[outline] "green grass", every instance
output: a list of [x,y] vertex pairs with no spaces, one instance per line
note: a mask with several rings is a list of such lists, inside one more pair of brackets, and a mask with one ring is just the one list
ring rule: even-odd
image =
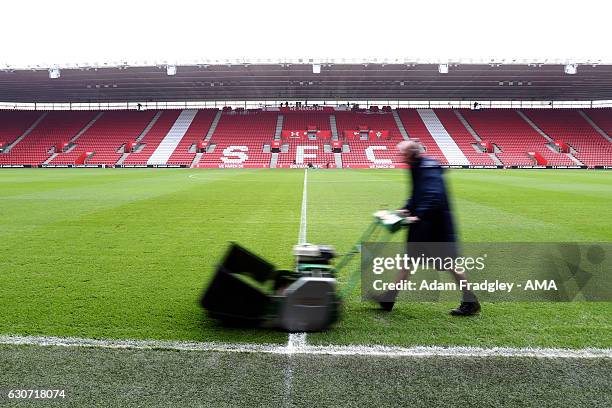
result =
[[[286,334],[269,330],[248,331],[222,328],[208,320],[197,304],[198,297],[229,241],[236,241],[286,269],[292,266],[291,248],[298,235],[304,171],[285,170],[88,169],[0,170],[0,242],[3,258],[0,268],[0,333],[110,338],[163,339],[239,342],[286,342]],[[612,173],[591,171],[451,170],[449,176],[461,239],[470,242],[591,242],[612,241]],[[583,347],[612,347],[612,303],[485,303],[482,315],[472,319],[453,319],[447,315],[448,303],[400,303],[392,314],[385,314],[361,301],[357,292],[346,303],[342,320],[329,332],[309,335],[308,343],[436,344]],[[335,245],[341,251],[349,248],[367,225],[371,212],[380,207],[395,207],[402,203],[409,187],[405,172],[396,170],[309,171],[308,210],[308,241]]]
[[[52,347],[0,346],[0,403],[2,407],[41,406],[98,407],[120,406],[151,407],[433,407],[609,407],[612,403],[611,386],[612,359],[579,360],[573,359],[495,358],[406,358],[312,355],[278,355],[262,353],[233,353],[150,350],[120,350]],[[36,400],[24,401],[10,400],[7,396],[10,389],[64,389],[66,397],[62,400]],[[287,367],[291,367],[291,379],[287,375]]]

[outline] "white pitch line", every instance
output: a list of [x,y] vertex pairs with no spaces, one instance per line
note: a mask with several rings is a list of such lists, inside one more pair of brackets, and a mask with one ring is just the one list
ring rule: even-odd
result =
[[[307,219],[308,189],[308,172],[305,168],[304,175],[303,190],[301,208],[300,227],[298,237],[298,244],[303,244],[307,242]],[[291,349],[295,347],[302,347],[306,345],[306,333],[290,333],[288,337],[288,342],[287,347]]]
[[307,223],[307,191],[308,173],[306,168],[304,174],[303,191],[301,209],[300,227],[299,231],[298,240],[298,244],[306,243]]
[[475,347],[453,346],[446,347],[436,346],[424,346],[402,347],[375,345],[308,345],[297,340],[291,341],[286,345],[201,342],[168,341],[160,340],[128,340],[94,339],[70,337],[0,335],[0,345],[13,345],[63,347],[77,347],[111,349],[160,350],[241,353],[264,353],[282,355],[326,355],[349,356],[382,357],[419,357],[423,358],[434,357],[470,358],[506,357],[564,359],[562,358],[585,359],[596,359],[601,358],[612,359],[612,348],[587,348],[579,349],[549,348]]
[[[300,226],[298,237],[298,244],[303,244],[307,242],[307,219],[308,189],[308,170],[304,169],[304,175],[303,190],[301,207]],[[306,346],[306,333],[290,333],[288,337],[288,342],[287,347],[290,349]]]
[[[293,377],[293,364],[291,356],[295,351],[303,349],[306,345],[306,333],[290,333],[288,336],[288,341],[284,351],[290,356],[285,371],[285,389],[283,406],[287,407],[291,405],[291,400]],[[298,244],[302,244],[306,243],[307,225],[307,193],[308,173],[307,168],[304,171],[304,175],[303,190],[301,207],[300,226],[298,236]]]
[[307,346],[306,339],[306,333],[290,333],[287,345],[287,348],[289,352],[297,351],[302,350]]

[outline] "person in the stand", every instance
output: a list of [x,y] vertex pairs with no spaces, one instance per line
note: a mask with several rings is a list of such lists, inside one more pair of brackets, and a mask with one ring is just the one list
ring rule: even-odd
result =
[[[420,143],[414,140],[400,142],[397,147],[405,163],[409,166],[412,183],[412,194],[403,207],[397,211],[405,217],[410,224],[407,236],[407,252],[410,253],[411,243],[436,243],[432,255],[455,258],[459,255],[456,246],[457,238],[452,213],[442,168],[438,162],[431,158],[422,156]],[[468,290],[463,290],[460,306],[450,311],[451,315],[466,316],[479,313],[481,308],[480,304],[474,293]],[[397,296],[397,291],[390,291],[376,298],[382,308],[388,311],[392,310]],[[453,269],[448,270],[457,282],[468,280],[465,274]],[[396,281],[409,279],[409,272],[402,269],[398,275]]]

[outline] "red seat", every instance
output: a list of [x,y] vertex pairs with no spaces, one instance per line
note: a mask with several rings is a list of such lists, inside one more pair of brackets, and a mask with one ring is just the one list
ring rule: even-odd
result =
[[106,111],[102,115],[93,125],[76,140],[76,147],[69,152],[57,155],[49,164],[74,164],[77,159],[85,152],[93,152],[92,156],[87,159],[86,164],[102,164],[111,166],[115,164],[123,154],[118,152],[119,148],[128,141],[136,139],[146,127],[155,115],[156,111]]
[[0,164],[10,164],[39,165],[46,161],[51,155],[51,148],[63,142],[71,139],[91,121],[99,112],[95,111],[51,111],[47,115],[27,136],[13,147],[8,154],[0,154]]
[[527,153],[536,152],[542,155],[549,165],[572,166],[576,164],[564,154],[554,152],[546,146],[550,142],[539,133],[513,109],[485,109],[477,110],[461,109],[460,111],[470,125],[481,138],[498,146],[502,152],[496,155],[505,166],[520,165],[531,166],[535,164],[533,158]]
[[[523,111],[534,123],[548,135],[555,140],[561,140],[576,150],[575,156],[587,166],[605,165],[608,166],[612,165],[612,144],[603,137],[580,115],[576,109],[532,109]],[[612,110],[606,109],[603,114],[594,114],[605,127],[608,122],[609,118],[606,113],[610,114]]]
[[[263,153],[263,144],[270,144],[274,137],[278,112],[252,111],[241,110],[229,111],[224,112],[210,141],[211,145],[216,145],[212,153],[204,153],[198,165],[202,167],[269,167],[271,153]],[[234,154],[231,152],[239,152]]]

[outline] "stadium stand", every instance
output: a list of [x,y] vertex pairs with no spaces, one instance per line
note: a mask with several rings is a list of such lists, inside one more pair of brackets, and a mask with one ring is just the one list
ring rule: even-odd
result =
[[135,152],[129,154],[123,163],[126,165],[146,165],[149,159],[163,139],[168,133],[178,118],[181,112],[180,110],[168,110],[163,112],[154,125],[144,136],[139,142],[139,145],[144,145],[141,149],[137,148]]
[[256,110],[237,110],[224,112],[210,141],[211,145],[209,149],[202,157],[197,167],[216,167],[220,168],[231,167],[269,167],[271,157],[271,153],[263,153],[264,144],[270,144],[274,137],[278,112],[268,112]]
[[27,131],[45,112],[29,111],[0,111],[0,146],[7,146],[13,143]]
[[55,146],[62,145],[70,140],[92,120],[100,112],[92,111],[54,111],[48,113],[42,121],[24,138],[13,147],[9,153],[0,155],[0,164],[39,165],[48,159],[54,152]]
[[315,127],[318,130],[331,130],[330,123],[330,113],[328,112],[312,110],[292,110],[290,111],[285,111],[281,113],[284,117],[283,130],[301,130],[306,131],[311,126]]
[[469,161],[445,128],[444,127],[435,113],[432,109],[417,109],[417,112],[425,125],[428,131],[433,138],[435,142],[442,152],[449,164],[454,165],[470,165]]
[[478,140],[473,137],[461,122],[453,109],[433,109],[442,124],[472,165],[478,165],[491,166],[496,164],[490,156],[473,146],[478,144]]
[[90,128],[77,139],[75,148],[69,152],[59,154],[49,164],[63,165],[73,164],[83,153],[92,152],[85,164],[95,164],[114,165],[122,155],[121,148],[128,142],[136,139],[150,122],[157,111],[109,111],[104,113]]
[[536,164],[533,157],[528,152],[538,153],[547,161],[548,165],[572,166],[577,165],[564,154],[555,152],[547,146],[550,142],[541,135],[513,109],[487,109],[477,110],[461,109],[460,112],[470,125],[483,140],[497,146],[496,155],[504,165],[532,166]]
[[195,146],[198,141],[204,140],[205,137],[219,109],[204,109],[198,111],[189,128],[167,162],[170,165],[191,165],[196,155]]
[[[396,145],[403,139],[391,112],[386,111],[370,112],[338,111],[335,115],[339,135],[350,151],[342,153],[343,166],[348,168],[371,167],[394,167],[401,165],[399,157],[396,152]],[[367,140],[361,139],[359,135],[347,139],[346,135],[359,131],[360,127],[364,130],[387,131],[388,135],[384,137],[373,132],[369,134]]]
[[197,114],[199,110],[191,109],[186,109],[181,111],[177,119],[164,137],[158,145],[153,153],[148,160],[146,164],[155,165],[166,165],[170,157],[191,125],[193,120]]
[[[315,136],[317,131],[323,131],[327,133],[331,133],[330,119],[330,114],[322,111],[299,110],[295,111],[286,111],[282,113],[284,120],[282,130],[286,132],[307,133],[310,128],[313,139],[311,139],[306,135],[296,138],[288,137],[282,138],[282,144],[287,145],[287,152],[280,152],[277,167],[300,167],[310,163],[316,166],[327,167],[333,167],[334,161],[334,156],[329,145],[330,137],[326,138]],[[327,143],[329,151],[325,152],[325,146]],[[299,149],[298,146],[304,146]]]
[[428,130],[425,124],[418,113],[416,109],[410,109],[400,108],[398,111],[400,118],[408,134],[411,139],[418,139],[425,148],[425,154],[437,160],[442,164],[448,164],[448,161],[438,145]]
[[598,109],[586,109],[582,111],[603,131],[607,134],[608,138],[612,138],[612,109],[608,108],[602,108]]
[[555,141],[561,141],[567,144],[575,150],[575,156],[587,166],[602,165],[612,165],[612,144],[602,136],[579,114],[578,110],[572,109],[564,109],[544,110],[530,109],[523,111],[530,119],[536,123],[539,128]]
[[[162,153],[163,164],[205,167],[270,167],[272,155],[269,148],[276,135],[283,137],[276,167],[302,167],[309,162],[318,167],[334,167],[338,164],[348,168],[401,166],[395,147],[403,138],[396,120],[397,116],[410,138],[418,138],[426,148],[425,153],[445,164],[528,166],[543,164],[554,166],[574,166],[581,163],[590,166],[612,166],[612,109],[528,109],[519,111],[512,109],[399,109],[394,111],[386,107],[382,109],[358,110],[264,110],[222,109],[143,111],[0,111],[0,145],[4,150],[0,155],[0,165],[72,165],[77,164],[100,165],[147,165],[165,138],[170,149]],[[332,153],[332,135],[337,133],[339,139],[338,154]],[[207,145],[205,153],[197,154],[196,147],[206,139]],[[493,149],[493,153],[483,152],[483,145]],[[176,120],[182,115],[186,119],[183,124]]]
[[[328,143],[321,139],[308,139],[302,138],[300,139],[290,139],[282,142],[288,146],[288,151],[285,153],[279,153],[279,160],[277,164],[278,168],[287,167],[305,167],[308,163],[318,167],[334,167],[334,156]],[[326,143],[328,146],[326,149]]]

